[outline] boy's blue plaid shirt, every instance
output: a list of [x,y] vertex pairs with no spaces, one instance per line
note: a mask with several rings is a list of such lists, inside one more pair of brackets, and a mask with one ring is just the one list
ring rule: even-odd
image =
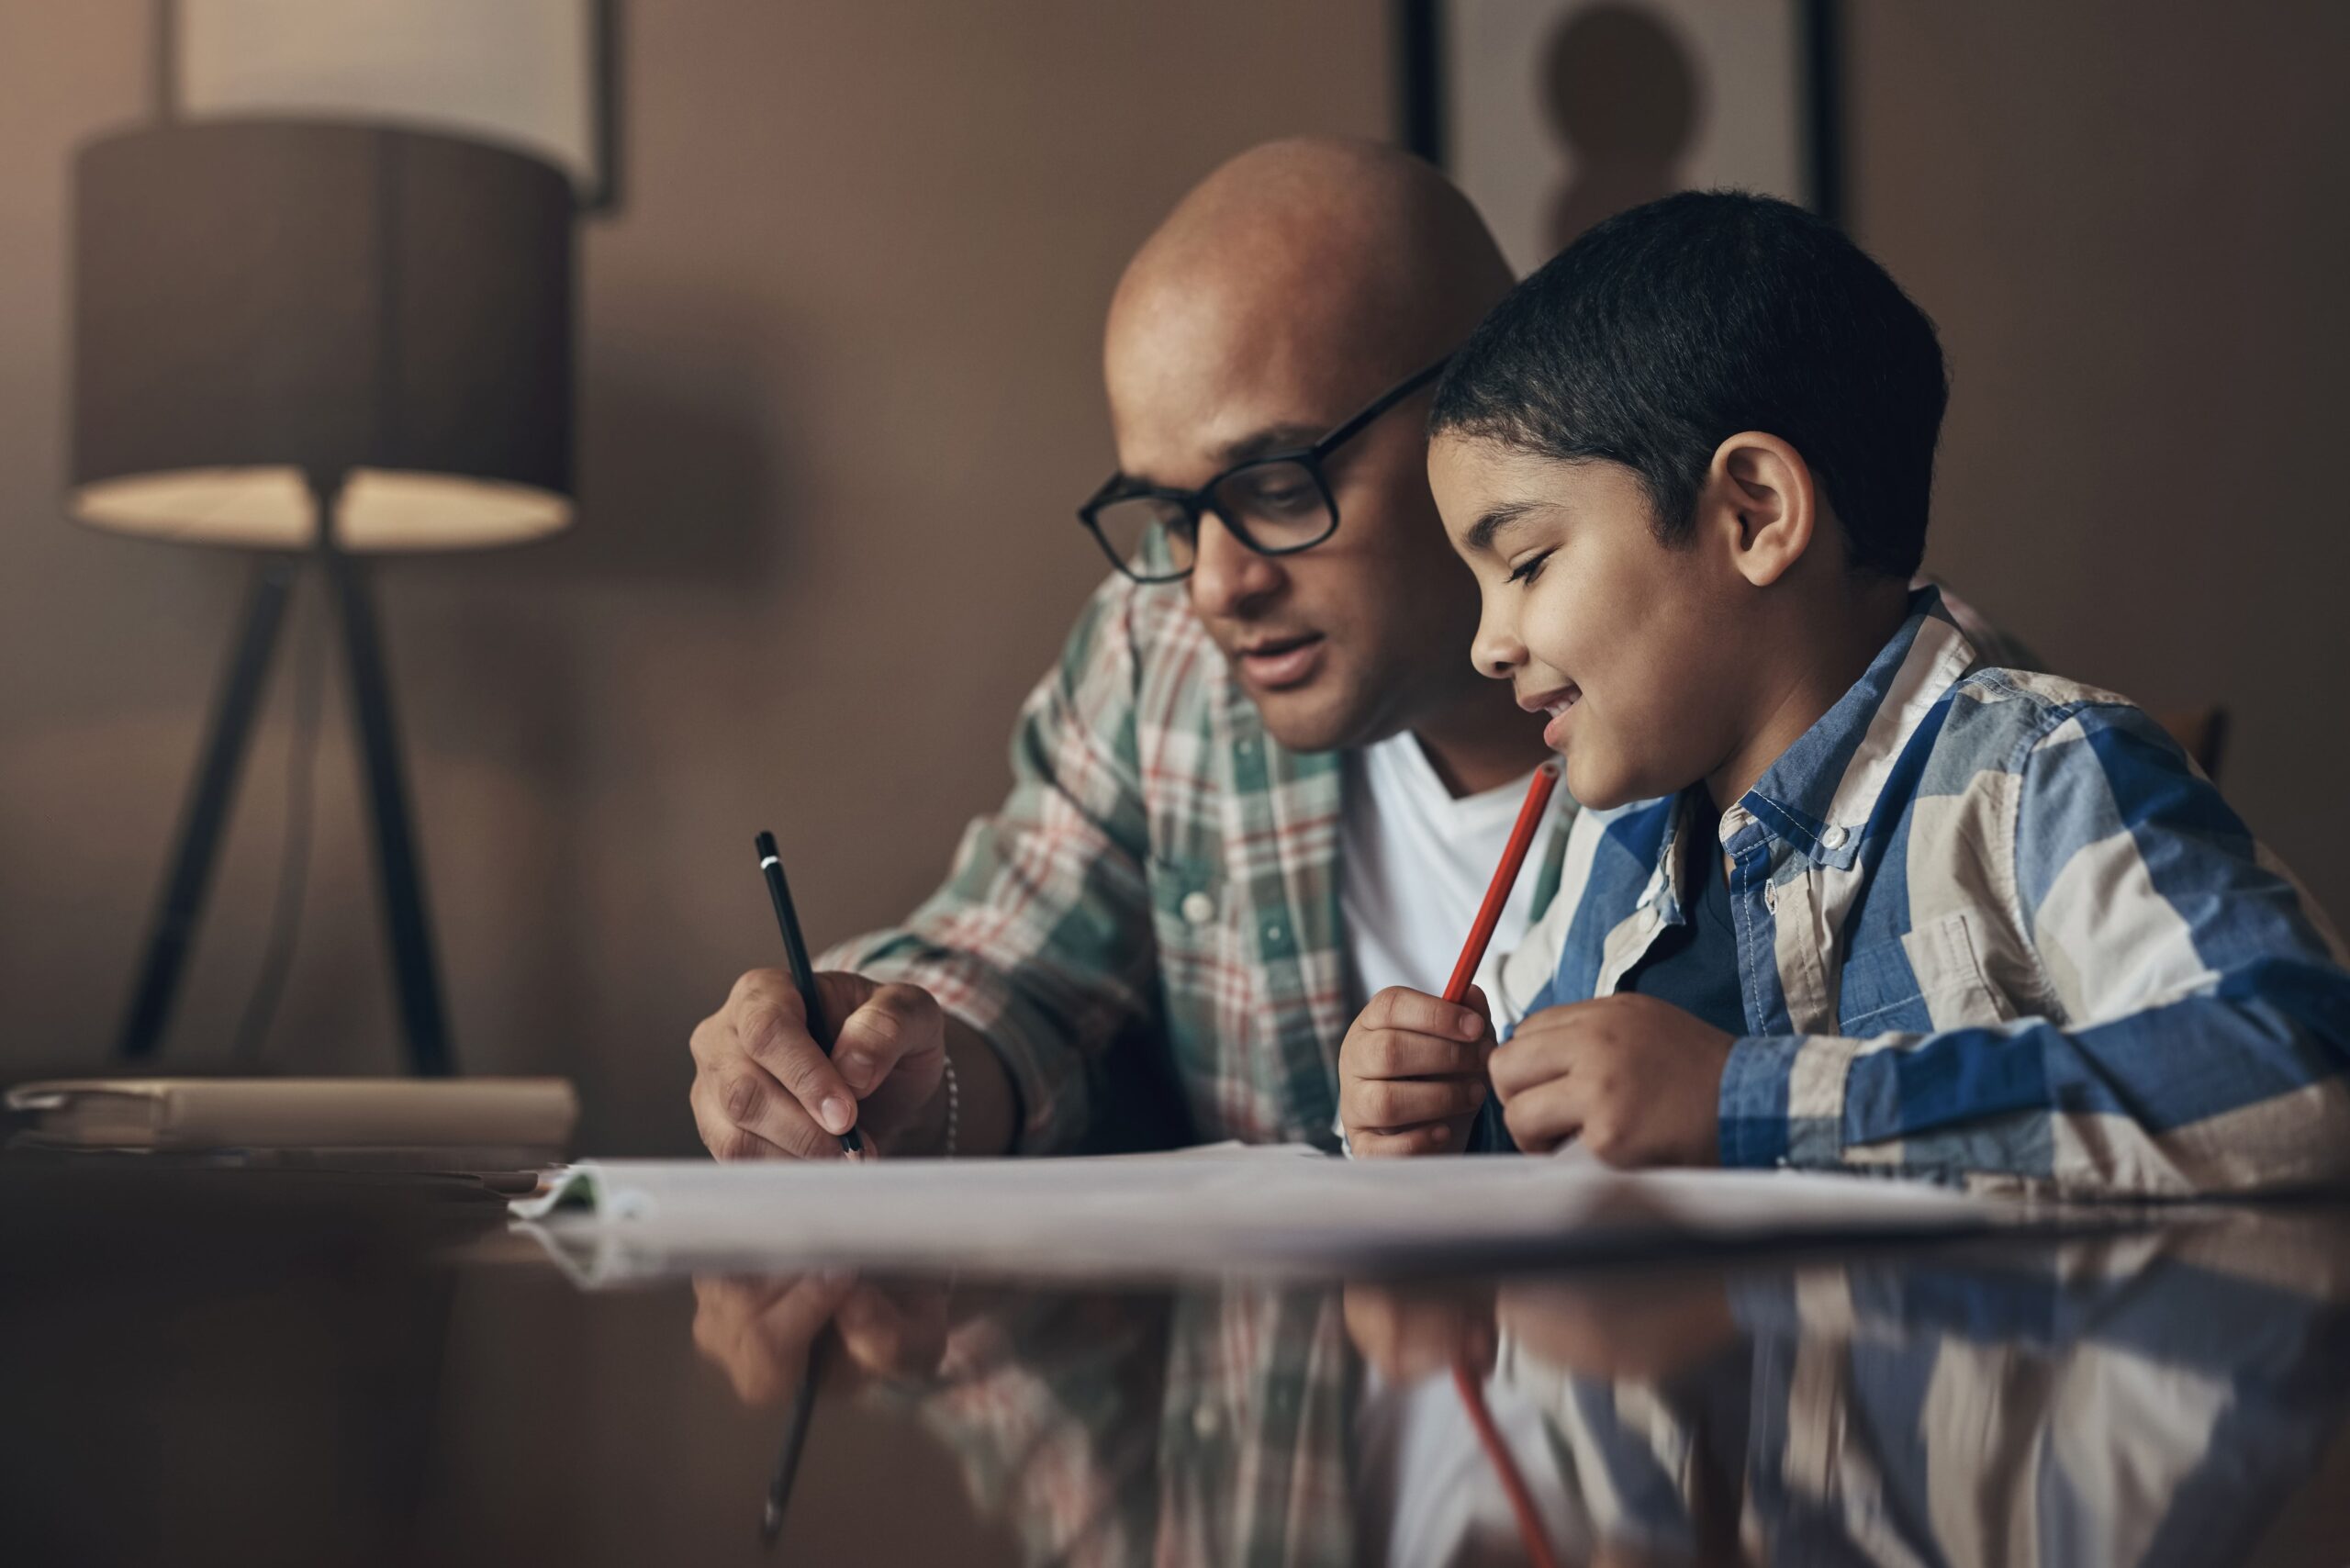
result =
[[[1985,666],[1934,588],[1914,594],[1911,617],[1856,686],[1722,815],[1749,1033],[1735,1044],[1718,1096],[1725,1164],[1831,1167],[2083,1193],[2168,1193],[2288,1188],[2350,1174],[2350,978],[2324,920],[2157,725],[2128,702],[2066,680]],[[1615,992],[1661,931],[1683,918],[1678,797],[1579,816],[1567,845],[1559,898],[1503,969],[1501,1003],[1508,1016]]]

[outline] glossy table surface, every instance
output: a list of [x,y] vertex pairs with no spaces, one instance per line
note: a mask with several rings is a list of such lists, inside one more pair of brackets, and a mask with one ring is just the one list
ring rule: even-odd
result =
[[[464,1181],[0,1159],[0,1562],[14,1563],[1468,1563],[2335,1564],[2350,1562],[2350,1208],[2314,1204],[2210,1211],[2103,1233],[1785,1254],[1745,1250],[1528,1276],[1367,1281],[681,1280],[615,1292],[582,1291],[507,1222],[503,1199]],[[777,1541],[761,1541],[761,1512],[812,1327],[826,1322],[813,1426]]]

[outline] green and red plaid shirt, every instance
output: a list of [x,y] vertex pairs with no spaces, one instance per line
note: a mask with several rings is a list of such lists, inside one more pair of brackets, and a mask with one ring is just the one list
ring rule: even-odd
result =
[[[825,966],[922,985],[1000,1051],[1022,1096],[1021,1153],[1064,1152],[1095,1133],[1096,1112],[1123,1083],[1150,1093],[1172,1073],[1196,1139],[1308,1143],[1335,1149],[1338,1047],[1359,1004],[1338,895],[1342,755],[1293,753],[1277,744],[1179,590],[1143,588],[1113,576],[1090,598],[1058,662],[1024,703],[1012,745],[1013,790],[1000,810],[970,824],[946,882],[901,926],[847,941],[825,954]],[[1572,812],[1565,812],[1530,867],[1537,917],[1556,888]],[[2002,647],[1964,606],[1945,599],[1981,646]]]
[[1012,745],[1013,790],[1002,806],[968,829],[946,882],[900,927],[850,941],[825,956],[827,965],[919,985],[993,1044],[1010,1069],[1024,1109],[1017,1147],[1024,1154],[1068,1150],[1085,1137],[1115,1075],[1162,1083],[1170,1067],[1197,1138],[1335,1145],[1336,1062],[1356,1003],[1339,904],[1340,756],[1291,752],[1276,744],[1180,591],[1147,588],[1113,577],[1088,600],[1058,663],[1024,703]]

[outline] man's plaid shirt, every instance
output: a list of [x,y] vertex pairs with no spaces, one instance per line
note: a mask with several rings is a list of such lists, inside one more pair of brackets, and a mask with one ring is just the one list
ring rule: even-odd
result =
[[1257,711],[1178,590],[1145,588],[1113,577],[1091,598],[1058,664],[1024,705],[1012,748],[1013,788],[1001,810],[970,824],[947,882],[899,928],[852,940],[826,955],[826,965],[923,986],[998,1048],[1022,1095],[1021,1153],[1067,1150],[1086,1136],[1109,1073],[1162,1078],[1169,1063],[1199,1138],[1335,1145],[1336,1061],[1355,1003],[1339,904],[1340,756],[1292,753],[1269,738]]

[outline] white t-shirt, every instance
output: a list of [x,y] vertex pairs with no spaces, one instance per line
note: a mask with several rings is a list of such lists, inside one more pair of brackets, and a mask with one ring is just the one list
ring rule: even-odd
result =
[[[1340,832],[1341,904],[1360,1004],[1392,984],[1438,995],[1450,976],[1523,803],[1531,773],[1494,790],[1457,799],[1450,795],[1415,736],[1407,732],[1348,756]],[[1494,974],[1502,959],[1525,938],[1537,875],[1531,864],[1518,877],[1475,980],[1490,999],[1495,995]],[[1564,791],[1555,792],[1534,846],[1537,856],[1563,808]]]

